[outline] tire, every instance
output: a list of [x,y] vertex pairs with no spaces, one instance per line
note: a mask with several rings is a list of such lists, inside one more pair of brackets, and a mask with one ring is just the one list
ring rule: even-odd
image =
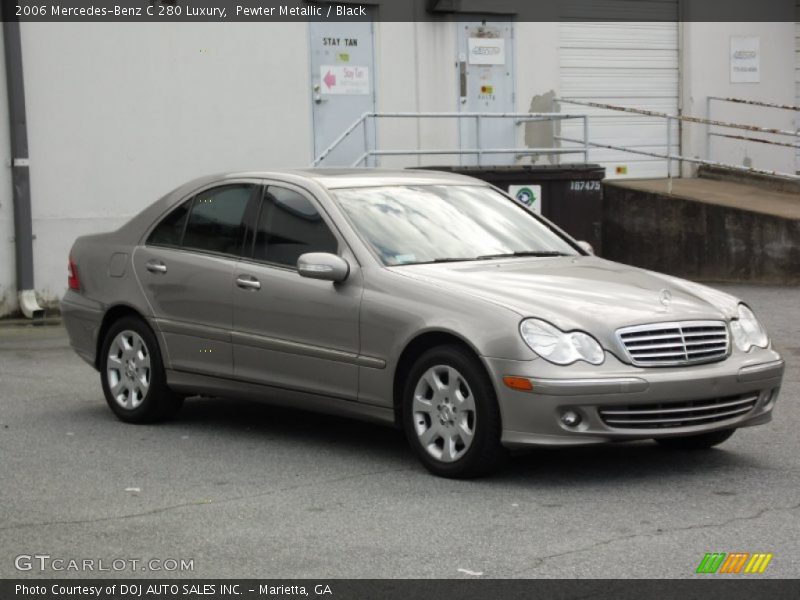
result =
[[731,437],[736,429],[726,429],[696,435],[668,438],[659,438],[654,441],[666,448],[680,450],[699,450],[708,449],[722,443]]
[[142,319],[132,316],[126,316],[115,322],[108,330],[103,341],[100,368],[101,383],[107,403],[116,416],[124,422],[138,424],[158,422],[172,418],[181,407],[183,398],[167,388],[165,373],[158,343],[151,329]]
[[[473,354],[458,346],[448,345],[433,348],[422,354],[414,363],[404,387],[402,409],[403,427],[410,445],[424,466],[433,474],[448,478],[474,478],[492,473],[500,467],[507,455],[507,450],[500,445],[501,429],[501,418],[493,385],[484,367]],[[438,389],[438,393],[434,391],[434,384]]]

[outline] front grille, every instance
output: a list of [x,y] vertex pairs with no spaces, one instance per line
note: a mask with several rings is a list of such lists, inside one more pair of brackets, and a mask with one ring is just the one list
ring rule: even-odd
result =
[[681,322],[659,323],[628,327],[617,330],[617,334],[633,365],[640,366],[677,366],[710,362],[724,359],[729,354],[729,335],[727,325],[722,321],[689,321]]
[[744,395],[676,403],[665,403],[645,405],[599,407],[598,411],[602,420],[607,426],[617,429],[652,429],[673,428],[703,425],[731,419],[748,413],[756,406],[758,399],[758,392]]

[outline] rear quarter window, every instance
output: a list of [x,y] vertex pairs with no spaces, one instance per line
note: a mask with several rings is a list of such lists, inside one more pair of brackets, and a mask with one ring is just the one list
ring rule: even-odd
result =
[[186,222],[191,207],[192,199],[186,201],[167,215],[156,227],[151,233],[146,242],[148,245],[169,246],[180,246]]

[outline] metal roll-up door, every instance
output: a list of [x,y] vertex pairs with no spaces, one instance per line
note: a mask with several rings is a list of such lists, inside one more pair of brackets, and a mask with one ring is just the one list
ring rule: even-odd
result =
[[[597,15],[583,15],[576,11],[566,13],[560,25],[560,98],[626,106],[676,115],[679,109],[679,47],[678,0],[618,0],[615,15],[605,14],[605,18],[620,18],[620,21],[586,21]],[[610,111],[596,108],[562,104],[561,111],[585,112],[591,115],[589,122],[589,139],[593,142],[666,155],[668,137],[666,120]],[[664,177],[668,173],[666,160],[607,149],[591,149],[588,162],[603,164],[609,177]],[[562,137],[583,139],[582,124],[578,121],[563,121]],[[672,154],[680,154],[679,124],[672,119],[669,138]],[[680,172],[675,160],[672,166],[673,176]]]

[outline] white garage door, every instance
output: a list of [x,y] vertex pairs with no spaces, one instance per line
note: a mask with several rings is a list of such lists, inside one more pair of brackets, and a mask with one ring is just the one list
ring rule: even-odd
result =
[[[561,22],[560,26],[560,97],[646,109],[674,115],[678,114],[679,90],[679,39],[677,22]],[[589,122],[589,139],[594,142],[666,155],[668,137],[666,120],[573,105],[562,104],[561,111],[586,112],[591,115]],[[668,173],[666,160],[607,149],[592,149],[589,160],[606,166],[607,177],[664,177]],[[642,7],[647,5],[661,14],[674,9],[677,16],[677,0],[658,2],[639,2],[639,19],[646,19],[646,14],[641,14]],[[582,125],[577,121],[563,121],[562,136],[576,139],[583,139]],[[679,129],[677,121],[671,121],[671,147],[673,155],[679,153]],[[672,167],[674,176],[680,172],[675,160]]]

